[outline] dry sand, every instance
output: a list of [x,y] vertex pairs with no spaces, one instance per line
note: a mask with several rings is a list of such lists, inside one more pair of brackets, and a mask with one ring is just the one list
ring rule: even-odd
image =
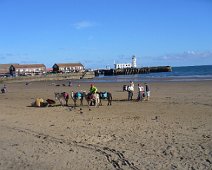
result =
[[[103,100],[103,105],[98,108],[92,107],[90,112],[85,101],[84,106],[73,109],[73,101],[69,100],[69,107],[63,107],[59,106],[42,108],[29,107],[31,103],[38,97],[54,99],[54,92],[69,92],[72,90],[88,90],[90,83],[80,83],[80,88],[74,83],[72,88],[65,86],[56,86],[50,82],[34,82],[26,86],[25,83],[15,83],[7,84],[8,89],[8,93],[0,95],[0,169],[5,170],[10,169],[57,170],[74,169],[78,170],[107,169],[164,169],[212,169],[212,81],[206,81],[202,82],[156,82],[150,83],[151,91],[151,97],[150,101],[137,102],[135,101],[126,101],[127,93],[122,91],[122,85],[125,83],[95,83],[99,90],[106,91],[111,91],[113,95],[113,101],[112,106],[106,106],[107,102]],[[138,95],[135,93],[134,98]]]

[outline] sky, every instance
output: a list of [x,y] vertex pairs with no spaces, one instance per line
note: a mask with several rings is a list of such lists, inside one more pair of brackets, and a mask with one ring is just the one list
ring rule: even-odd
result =
[[52,67],[56,63],[73,63],[80,62],[87,68],[103,68],[108,67],[113,68],[115,63],[130,63],[133,55],[137,58],[137,67],[148,66],[161,66],[165,65],[176,66],[205,65],[212,65],[212,0],[0,0],[0,64],[16,63],[23,64],[36,64],[40,63],[44,64],[48,67]]

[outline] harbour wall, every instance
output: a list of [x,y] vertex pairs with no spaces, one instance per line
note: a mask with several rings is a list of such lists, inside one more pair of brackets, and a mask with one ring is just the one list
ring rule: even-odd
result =
[[79,79],[91,79],[95,77],[95,73],[92,71],[88,71],[90,72],[85,72],[71,73],[55,74],[40,75],[30,76],[24,76],[12,77],[8,77],[0,78],[0,81],[3,82],[19,82],[36,81],[40,81],[57,80],[62,80]]
[[106,69],[96,70],[95,73],[96,76],[101,75],[103,74],[104,76],[121,75],[125,75],[140,74],[144,74],[160,72],[171,72],[172,70],[171,66],[159,66],[155,67],[149,67],[135,68],[131,68],[115,69]]

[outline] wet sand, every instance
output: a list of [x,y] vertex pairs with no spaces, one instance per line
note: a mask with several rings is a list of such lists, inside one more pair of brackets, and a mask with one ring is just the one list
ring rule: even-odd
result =
[[[122,87],[124,83],[94,83],[100,91],[110,91],[113,96],[112,106],[107,106],[107,102],[103,100],[103,106],[89,108],[84,100],[84,106],[79,106],[74,109],[72,100],[69,101],[69,106],[65,107],[59,106],[58,100],[54,107],[48,107],[42,108],[30,107],[31,104],[37,97],[54,99],[54,92],[68,92],[82,90],[88,90],[90,83],[80,83],[80,87],[73,81],[73,87],[63,86],[64,82],[59,82],[47,81],[45,82],[33,82],[28,85],[24,83],[13,83],[7,84],[8,92],[4,94],[0,94],[0,154],[0,169],[4,170],[9,169],[34,169],[56,170],[73,169],[81,170],[90,169],[156,169],[211,169],[212,163],[212,81],[194,82],[154,82],[150,83],[151,93],[151,97],[149,101],[136,102],[136,101],[127,101],[127,92],[122,92]],[[137,95],[137,88],[135,88],[134,98],[135,99]],[[55,85],[60,83],[60,87]]]

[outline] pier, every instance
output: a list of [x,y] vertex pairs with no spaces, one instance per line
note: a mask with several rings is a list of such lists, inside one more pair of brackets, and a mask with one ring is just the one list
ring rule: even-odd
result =
[[171,72],[172,70],[171,66],[159,66],[155,67],[150,67],[134,68],[130,68],[114,69],[104,69],[96,70],[95,72],[95,76],[103,75],[106,76],[124,75],[143,74],[153,73],[162,72]]

